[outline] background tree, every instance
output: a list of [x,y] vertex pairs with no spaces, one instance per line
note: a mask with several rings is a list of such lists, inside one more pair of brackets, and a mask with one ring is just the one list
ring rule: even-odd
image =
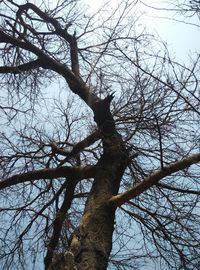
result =
[[80,1],[59,1],[54,5],[48,6],[45,1],[36,4],[24,2],[20,4],[12,0],[1,1],[0,49],[1,53],[1,108],[0,159],[1,179],[0,183],[1,195],[1,261],[2,269],[40,269],[43,261],[46,269],[142,269],[142,265],[153,267],[152,263],[159,263],[161,269],[199,269],[200,240],[199,227],[199,196],[200,192],[199,167],[200,156],[199,149],[199,111],[200,107],[199,88],[199,55],[194,55],[187,67],[171,58],[165,44],[137,28],[136,10],[138,1],[121,1],[115,10],[106,5],[95,14],[88,14]]

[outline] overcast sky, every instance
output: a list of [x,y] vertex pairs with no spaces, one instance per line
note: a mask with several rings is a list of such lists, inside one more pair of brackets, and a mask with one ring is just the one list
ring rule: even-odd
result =
[[[154,1],[150,0],[143,0],[143,5],[139,0],[137,6],[137,10],[138,16],[141,15],[138,23],[138,27],[142,28],[146,28],[147,32],[156,34],[160,36],[160,38],[168,44],[170,52],[172,56],[176,56],[177,60],[186,61],[191,55],[191,53],[199,51],[200,37],[200,27],[194,26],[194,24],[200,25],[199,19],[195,16],[189,19],[182,17],[176,12],[172,12],[164,10],[158,8],[163,8],[168,9],[173,7],[166,3],[170,1],[158,0]],[[97,11],[102,4],[106,0],[93,1],[95,0],[84,0],[90,6],[91,10]],[[109,5],[116,6],[119,0],[110,0]],[[177,1],[173,1],[174,3]],[[151,8],[151,6],[155,8]]]

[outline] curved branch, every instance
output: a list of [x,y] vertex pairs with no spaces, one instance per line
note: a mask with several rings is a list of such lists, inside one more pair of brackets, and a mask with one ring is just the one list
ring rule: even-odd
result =
[[76,167],[71,167],[63,166],[65,167],[53,168],[47,168],[30,172],[15,175],[6,179],[2,179],[0,182],[0,190],[14,185],[30,181],[33,181],[43,179],[51,179],[55,178],[64,177],[81,180],[85,178],[93,178],[96,170],[96,166],[90,166],[80,167],[82,166]]
[[27,4],[20,5],[18,10],[16,14],[17,19],[19,19],[21,16],[23,12],[27,12],[29,10],[27,9],[32,9],[37,15],[45,21],[45,22],[50,23],[56,28],[60,28],[60,26],[59,22],[55,19],[48,15],[48,13],[41,11],[38,7],[31,3],[25,3]]
[[55,19],[47,14],[46,12],[41,11],[38,7],[31,3],[27,3],[25,4],[20,6],[18,11],[17,13],[17,17],[20,18],[23,12],[29,10],[27,9],[32,9],[37,15],[47,23],[50,23],[55,29],[55,33],[63,38],[68,42],[70,46],[70,50],[71,62],[72,72],[77,76],[79,76],[79,70],[78,51],[77,42],[75,34],[74,32],[74,35],[70,35],[67,31],[67,30],[71,25],[70,21],[65,29],[63,29],[57,19]]
[[[45,54],[43,50],[37,47],[27,40],[23,41],[12,36],[8,34],[1,29],[0,30],[0,43],[9,43],[15,46],[25,50],[31,52],[39,58],[38,62],[42,68],[47,69],[54,71],[64,77],[70,88],[72,92],[76,94],[94,111],[94,108],[96,105],[100,100],[94,92],[88,87],[87,87],[85,83],[80,76],[78,76],[72,71],[71,71],[69,67],[50,57],[49,55]],[[73,65],[74,65],[75,68],[75,62]]]
[[113,207],[118,207],[132,199],[138,196],[145,191],[151,187],[159,182],[163,178],[183,169],[187,168],[192,165],[197,163],[200,162],[200,154],[195,154],[193,155],[188,157],[174,163],[166,167],[164,167],[160,170],[153,173],[147,177],[141,182],[136,185],[136,186],[125,192],[112,197],[109,201],[108,203]]

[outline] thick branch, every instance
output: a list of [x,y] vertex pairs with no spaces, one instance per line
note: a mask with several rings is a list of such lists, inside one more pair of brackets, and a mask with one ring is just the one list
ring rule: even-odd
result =
[[34,60],[24,64],[16,66],[0,66],[0,73],[12,73],[17,74],[22,72],[32,70],[30,69],[35,69],[41,66],[40,60],[38,59],[36,60]]
[[64,199],[62,204],[60,208],[56,214],[56,216],[53,223],[53,229],[52,236],[48,245],[47,249],[47,253],[44,260],[45,265],[45,269],[49,269],[49,267],[52,261],[54,251],[58,244],[61,232],[63,221],[65,220],[67,211],[70,209],[72,201],[74,197],[74,192],[77,182],[78,181],[68,181],[67,184]]
[[67,66],[64,65],[55,60],[46,54],[45,53],[43,50],[34,45],[30,42],[28,40],[22,41],[6,33],[1,29],[0,30],[0,43],[9,43],[15,46],[33,53],[34,54],[38,57],[38,65],[40,62],[40,66],[44,68],[53,70],[58,73],[65,77],[70,81],[74,81],[76,77],[74,75]]
[[27,3],[23,5],[20,5],[16,15],[18,15],[15,17],[20,18],[22,14],[24,11],[28,11],[28,9],[32,9],[37,15],[45,21],[45,22],[50,23],[56,28],[60,28],[60,26],[59,22],[55,19],[49,16],[48,13],[41,11],[38,7],[31,3]]
[[[75,35],[70,35],[67,31],[67,29],[63,29],[58,21],[42,11],[34,5],[30,3],[20,6],[16,16],[19,20],[23,12],[27,12],[28,9],[31,9],[47,23],[51,23],[55,29],[55,33],[63,38],[67,41],[70,46],[70,51],[72,71],[65,65],[54,59],[47,54],[41,49],[23,37],[23,41],[19,38],[14,37],[8,34],[1,29],[0,30],[0,42],[6,43],[10,43],[15,46],[23,49],[33,53],[38,57],[38,63],[42,67],[46,69],[50,69],[54,71],[63,76],[66,80],[72,92],[80,96],[94,112],[94,118],[99,127],[103,130],[104,133],[115,134],[115,127],[112,115],[110,112],[110,103],[113,98],[113,94],[109,95],[103,100],[99,99],[95,93],[88,87],[79,75],[78,51],[77,42]],[[16,73],[17,69],[13,68],[13,72]],[[4,71],[8,71],[9,70],[5,68]]]
[[78,52],[77,41],[75,35],[72,37],[72,41],[70,41],[70,50],[71,62],[72,70],[76,76],[79,76],[80,75],[79,66]]
[[96,103],[93,109],[94,113],[94,119],[95,121],[103,132],[105,134],[107,134],[112,135],[116,133],[115,124],[112,113],[111,114],[110,108],[110,104],[112,100],[114,97],[114,93],[112,93],[109,95],[104,99]]
[[118,207],[139,195],[150,188],[151,187],[159,182],[163,178],[183,169],[187,168],[193,164],[200,162],[200,154],[196,154],[191,156],[190,156],[180,161],[178,161],[166,167],[164,167],[160,170],[155,172],[146,178],[141,182],[131,189],[125,192],[118,195],[114,196],[109,200],[109,204],[116,208],[117,207]]
[[56,143],[53,143],[51,144],[52,148],[55,152],[65,156],[67,157],[63,160],[61,162],[59,165],[59,167],[63,165],[69,159],[75,157],[82,151],[87,147],[91,145],[99,139],[100,139],[100,134],[99,130],[97,130],[91,134],[81,141],[77,143],[77,144],[73,146],[72,150],[69,152],[65,151],[67,150],[61,149],[59,148]]
[[78,179],[80,180],[86,178],[93,178],[96,170],[95,166],[75,167],[71,167],[63,166],[65,167],[53,168],[47,168],[30,172],[15,175],[6,179],[2,179],[0,182],[0,190],[4,188],[12,186],[18,184],[30,181],[33,181],[43,179],[51,179],[60,177],[64,177],[74,179]]
[[[101,101],[94,92],[88,87],[86,85],[79,75],[78,49],[77,45],[77,41],[75,35],[70,35],[67,31],[67,29],[62,29],[60,23],[55,19],[51,17],[46,13],[41,11],[38,7],[30,3],[26,3],[25,5],[21,5],[17,13],[17,19],[20,19],[21,15],[29,9],[32,9],[38,16],[44,20],[44,22],[52,24],[55,29],[55,33],[63,38],[67,41],[70,46],[71,65],[72,69],[71,71],[67,66],[52,58],[48,55],[41,49],[29,41],[24,37],[22,42],[21,38],[17,38],[8,34],[1,29],[0,30],[0,43],[9,43],[15,46],[33,53],[38,57],[40,65],[43,68],[52,70],[59,74],[65,78],[72,92],[80,96],[81,99],[85,101],[88,106],[92,109],[97,119],[99,118],[99,111],[108,117],[108,113],[101,110],[99,110],[99,105],[107,103],[107,109],[109,106],[109,102],[106,103],[105,101],[110,101],[109,98],[105,99],[103,103]],[[15,74],[18,71],[15,67],[12,70]],[[110,116],[107,122],[113,122]],[[5,67],[4,71],[9,72]],[[95,122],[99,125],[98,121]],[[10,67],[9,71],[11,71]],[[112,95],[108,96],[111,97]]]
[[10,35],[6,33],[1,29],[0,30],[0,43],[9,43],[17,47],[19,47],[30,52],[31,52],[37,56],[39,60],[40,66],[43,68],[52,70],[59,74],[65,78],[72,92],[80,96],[81,99],[85,101],[88,106],[94,110],[95,104],[100,100],[97,96],[90,88],[86,86],[85,82],[78,76],[77,76],[65,65],[52,58],[46,54],[45,54],[43,50],[40,49],[27,40],[25,42]]
[[78,52],[77,41],[75,36],[75,32],[73,36],[68,33],[67,30],[71,24],[70,22],[67,26],[67,28],[63,29],[57,19],[55,19],[50,16],[46,13],[40,10],[38,7],[31,3],[27,3],[25,4],[20,6],[18,11],[17,13],[17,17],[21,17],[21,14],[29,9],[31,9],[41,18],[46,22],[51,24],[53,25],[55,29],[55,33],[63,38],[69,43],[70,47],[71,65],[73,73],[77,76],[79,76],[79,69]]

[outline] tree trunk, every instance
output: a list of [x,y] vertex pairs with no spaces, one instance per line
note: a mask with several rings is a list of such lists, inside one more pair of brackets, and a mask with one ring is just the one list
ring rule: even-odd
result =
[[118,192],[120,181],[127,165],[127,156],[122,143],[120,137],[112,138],[112,146],[110,145],[102,156],[97,165],[97,171],[91,191],[87,201],[84,213],[80,222],[80,225],[78,229],[74,234],[71,244],[71,250],[74,255],[74,258],[77,268],[85,270],[88,269],[106,269],[110,252],[112,247],[112,236],[114,228],[115,209],[108,206],[108,200]]
[[[112,196],[117,194],[119,189],[121,179],[128,162],[128,154],[121,137],[117,132],[115,128],[115,124],[110,109],[110,103],[114,95],[111,95],[98,103],[94,108],[94,118],[100,128],[102,136],[103,148],[103,153],[96,166],[96,173],[92,187],[86,203],[85,209],[78,228],[77,228],[73,234],[70,246],[70,250],[66,252],[62,262],[64,261],[63,268],[61,266],[59,269],[71,270],[71,269],[92,270],[102,270],[107,268],[108,261],[112,246],[112,236],[114,228],[115,218],[115,208],[113,208],[108,205],[108,201]],[[57,263],[55,269],[58,269],[58,264]],[[54,269],[52,266],[50,269]]]

